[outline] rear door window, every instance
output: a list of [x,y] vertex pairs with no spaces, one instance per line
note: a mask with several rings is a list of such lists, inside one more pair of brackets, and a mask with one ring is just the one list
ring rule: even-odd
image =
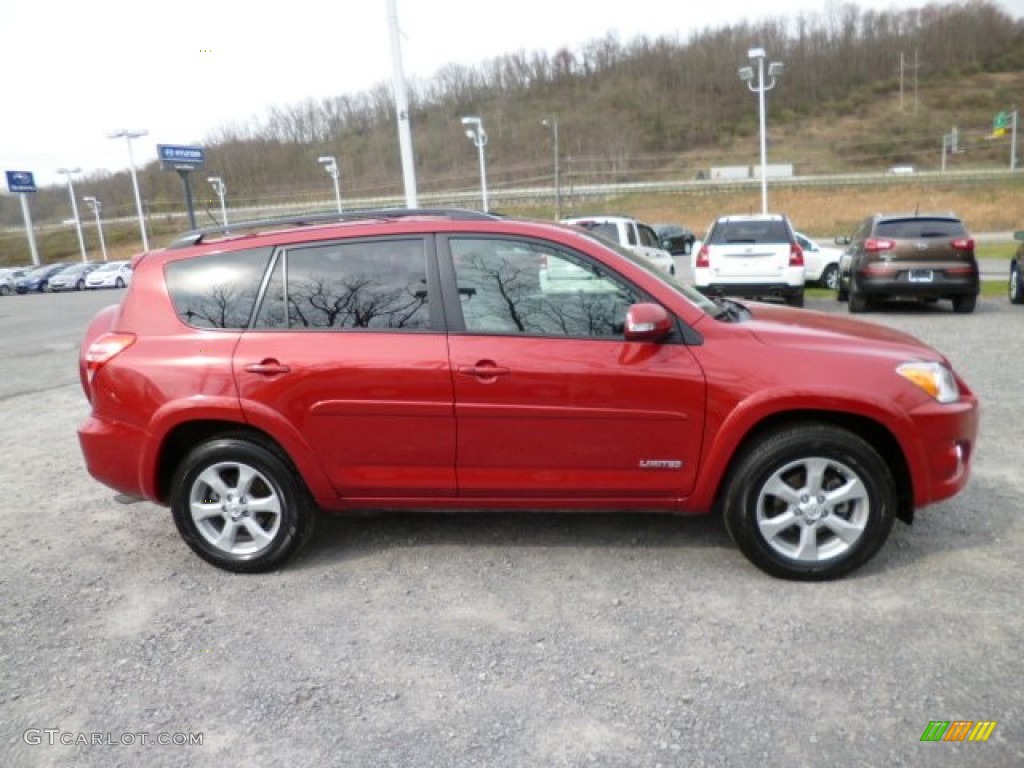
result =
[[291,248],[279,254],[255,323],[256,327],[265,329],[426,331],[430,329],[430,311],[424,241],[420,238],[357,241]]

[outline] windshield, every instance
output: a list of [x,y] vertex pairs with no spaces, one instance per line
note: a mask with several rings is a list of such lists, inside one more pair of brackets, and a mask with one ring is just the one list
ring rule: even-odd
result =
[[719,311],[716,304],[692,287],[679,279],[656,266],[649,260],[620,245],[616,242],[600,235],[596,231],[583,229],[583,233],[649,273],[676,290],[691,302],[707,313],[714,315]]

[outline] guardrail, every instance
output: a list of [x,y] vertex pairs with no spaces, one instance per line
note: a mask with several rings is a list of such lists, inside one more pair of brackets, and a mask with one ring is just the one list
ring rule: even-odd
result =
[[[877,185],[905,185],[928,181],[973,184],[999,179],[1024,178],[1024,173],[1007,169],[916,171],[911,174],[894,174],[886,172],[782,177],[771,177],[768,184],[774,189],[872,186]],[[564,200],[596,199],[613,197],[631,193],[666,193],[711,195],[717,193],[760,188],[760,178],[752,177],[741,179],[701,179],[564,185],[561,192]],[[333,211],[336,203],[332,198],[313,202],[270,204],[229,208],[229,218],[248,220],[297,212]],[[501,204],[542,204],[554,198],[554,186],[506,187],[491,185],[488,190],[492,209],[500,209]],[[419,193],[419,204],[424,207],[476,207],[481,199],[479,189]],[[350,198],[344,201],[347,210],[405,207],[404,195]],[[167,219],[187,221],[185,210],[150,215]],[[36,223],[36,230],[41,232],[52,231],[66,226],[58,222]],[[104,225],[136,222],[136,216],[127,216],[104,220]],[[0,233],[24,233],[23,227],[5,227]]]

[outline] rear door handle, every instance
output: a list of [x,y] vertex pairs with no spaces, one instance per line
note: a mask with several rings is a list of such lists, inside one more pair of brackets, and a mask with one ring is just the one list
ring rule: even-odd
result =
[[251,364],[244,366],[247,372],[263,375],[276,375],[290,372],[290,367],[282,364],[275,359],[265,359],[259,363]]
[[487,362],[482,362],[475,365],[471,365],[458,366],[457,370],[460,374],[468,376],[474,376],[483,379],[493,379],[499,376],[510,375],[510,369]]

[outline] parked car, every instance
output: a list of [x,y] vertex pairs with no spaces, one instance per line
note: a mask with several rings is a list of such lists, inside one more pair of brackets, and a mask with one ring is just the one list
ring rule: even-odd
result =
[[659,240],[660,247],[673,255],[690,255],[696,238],[693,232],[687,228],[677,224],[661,223],[651,225]]
[[805,264],[805,284],[815,284],[830,290],[835,290],[837,286],[839,267],[839,261],[842,253],[841,249],[825,246],[821,246],[799,231],[794,232],[796,239],[802,250]]
[[675,262],[671,254],[662,247],[658,237],[653,228],[630,217],[624,216],[595,215],[574,217],[563,219],[563,223],[580,227],[603,237],[644,257],[666,272],[674,275],[676,270]]
[[781,214],[722,215],[712,225],[700,248],[693,256],[694,285],[705,295],[734,296],[757,298],[781,298],[792,306],[800,307],[804,304],[805,270],[804,254],[788,218]]
[[119,260],[104,263],[100,265],[86,277],[85,286],[88,289],[111,288],[124,288],[131,282],[132,272],[131,262],[127,260]]
[[33,292],[48,292],[50,289],[49,281],[56,274],[67,267],[67,264],[51,264],[37,267],[29,271],[21,278],[16,280],[15,287],[17,293],[22,294]]
[[1020,242],[1015,254],[1011,259],[1008,286],[1008,295],[1009,301],[1013,304],[1024,304],[1024,284],[1022,284],[1022,277],[1021,272],[1024,267],[1024,229],[1014,233],[1014,239]]
[[81,291],[85,289],[87,276],[100,265],[93,263],[79,263],[70,265],[51,276],[49,280],[49,291],[67,291],[74,290]]
[[0,268],[0,295],[8,295],[15,292],[17,281],[26,275],[29,270],[28,268],[12,267],[7,268]]
[[[99,312],[85,331],[80,357],[81,382],[92,411],[78,433],[88,472],[123,494],[169,506],[182,539],[202,558],[229,571],[264,571],[282,566],[313,535],[318,512],[375,508],[658,510],[697,514],[719,509],[738,548],[758,567],[781,578],[828,579],[850,572],[876,555],[897,517],[909,522],[915,509],[954,495],[967,483],[978,424],[978,400],[942,354],[908,335],[867,323],[773,305],[709,299],[627,250],[583,229],[467,211],[389,210],[272,222],[221,237],[224,228],[190,233],[166,249],[141,254],[122,301]],[[569,276],[568,285],[542,278],[550,270]]]
[[875,300],[888,298],[951,299],[955,313],[973,313],[980,288],[979,271],[974,249],[975,243],[962,221],[953,214],[875,214],[864,219],[851,237],[837,237],[837,243],[847,246],[841,256],[837,300],[848,301],[849,312],[865,312]]

